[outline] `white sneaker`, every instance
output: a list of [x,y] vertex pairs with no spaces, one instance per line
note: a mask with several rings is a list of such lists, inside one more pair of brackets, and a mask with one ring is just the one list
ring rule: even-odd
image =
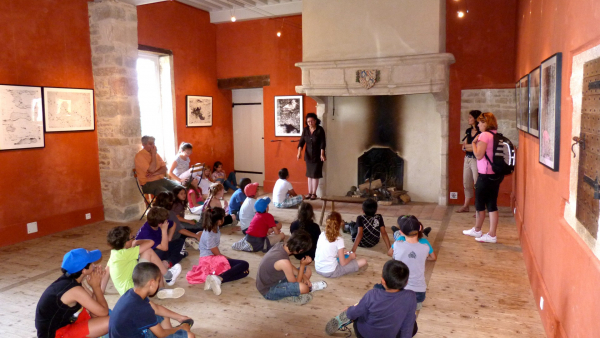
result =
[[204,284],[204,290],[206,291],[211,289],[210,283],[209,282],[209,278],[207,278],[211,275],[207,276],[207,277]]
[[221,280],[215,275],[209,275],[207,278],[208,283],[210,284],[210,288],[213,292],[215,295],[219,296],[221,293]]
[[187,246],[191,247],[195,250],[199,250],[199,242],[196,238],[190,237],[189,237],[185,239],[185,242]]
[[472,228],[468,230],[463,230],[463,234],[468,236],[472,236],[473,237],[478,238],[482,236],[482,231],[477,231],[476,232],[475,227]]
[[496,243],[497,241],[497,237],[493,237],[486,233],[482,236],[474,239],[479,242],[490,243]]
[[180,274],[182,270],[182,268],[180,264],[176,264],[168,270],[172,272],[172,277],[170,282],[167,282],[167,285],[172,286],[175,284],[177,278]]
[[178,298],[182,297],[185,293],[185,290],[182,288],[176,288],[174,289],[163,289],[158,292],[157,297],[160,299],[171,299]]
[[313,282],[312,285],[311,292],[322,290],[326,288],[327,288],[327,283],[324,281],[316,281],[318,282]]

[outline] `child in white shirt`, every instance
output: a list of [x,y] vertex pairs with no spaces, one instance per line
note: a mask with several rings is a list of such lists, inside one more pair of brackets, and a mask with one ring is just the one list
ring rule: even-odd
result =
[[273,205],[278,208],[288,208],[296,206],[302,203],[303,197],[295,192],[291,184],[287,179],[289,178],[289,173],[287,168],[283,168],[278,172],[279,178],[275,184],[273,191]]

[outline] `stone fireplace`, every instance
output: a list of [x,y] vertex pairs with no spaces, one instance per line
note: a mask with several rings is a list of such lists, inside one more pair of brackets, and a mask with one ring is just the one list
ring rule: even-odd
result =
[[404,161],[395,151],[390,148],[372,148],[358,158],[358,170],[357,186],[369,181],[381,180],[384,189],[389,188],[395,188],[399,190],[403,190],[404,169]]

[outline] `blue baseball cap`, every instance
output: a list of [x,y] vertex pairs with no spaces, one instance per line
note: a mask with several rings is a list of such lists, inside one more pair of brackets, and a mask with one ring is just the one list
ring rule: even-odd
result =
[[69,274],[73,274],[83,270],[88,264],[98,261],[102,258],[101,250],[97,250],[89,251],[83,248],[79,248],[70,251],[64,255],[63,261],[61,267],[66,270]]
[[262,213],[266,212],[266,210],[271,200],[269,197],[264,197],[255,202],[255,204],[254,206],[256,211],[260,213]]

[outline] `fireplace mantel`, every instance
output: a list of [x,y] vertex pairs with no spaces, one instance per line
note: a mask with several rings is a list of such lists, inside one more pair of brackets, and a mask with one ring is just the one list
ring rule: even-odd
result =
[[[448,66],[455,62],[454,55],[447,53],[426,54],[392,57],[334,61],[306,62],[296,63],[296,66],[302,69],[302,85],[296,87],[296,91],[312,97],[325,96],[356,96],[379,95],[399,95],[429,93],[447,93],[448,87]],[[366,89],[356,82],[356,71],[361,70],[369,70],[375,69],[380,71],[379,81],[370,89]]]

